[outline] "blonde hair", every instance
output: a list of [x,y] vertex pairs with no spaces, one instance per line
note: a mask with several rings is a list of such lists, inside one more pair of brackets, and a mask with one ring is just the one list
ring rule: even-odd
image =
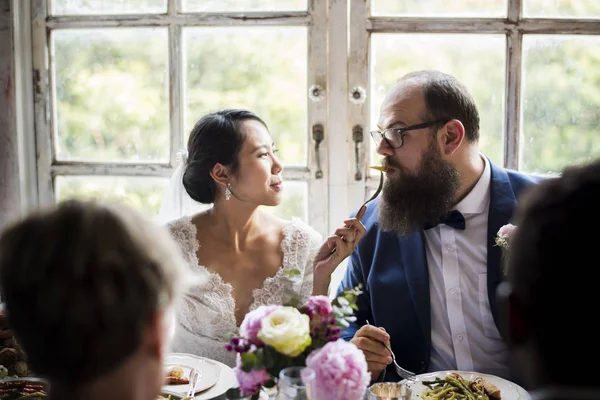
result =
[[28,358],[29,365],[36,373],[56,381],[83,383],[107,372],[119,365],[139,347],[142,331],[156,312],[176,302],[190,281],[191,273],[176,244],[165,227],[158,226],[134,210],[119,204],[103,204],[91,201],[72,200],[30,215],[6,230],[0,238],[0,283],[9,321]]

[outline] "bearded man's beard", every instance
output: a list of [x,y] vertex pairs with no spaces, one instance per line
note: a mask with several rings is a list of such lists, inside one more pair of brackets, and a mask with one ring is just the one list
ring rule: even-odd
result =
[[437,144],[433,142],[423,157],[419,170],[416,174],[410,173],[396,164],[389,163],[398,169],[399,177],[386,180],[382,193],[382,198],[379,205],[379,223],[382,230],[392,232],[405,236],[417,230],[423,229],[426,224],[437,221],[453,207],[456,194],[460,186],[460,172],[449,162],[442,159],[437,148]]

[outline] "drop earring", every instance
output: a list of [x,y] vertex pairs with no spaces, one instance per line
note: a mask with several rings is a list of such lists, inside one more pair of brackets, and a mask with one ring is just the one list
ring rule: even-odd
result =
[[225,196],[225,200],[229,200],[231,198],[231,194],[230,185],[228,182],[226,185]]

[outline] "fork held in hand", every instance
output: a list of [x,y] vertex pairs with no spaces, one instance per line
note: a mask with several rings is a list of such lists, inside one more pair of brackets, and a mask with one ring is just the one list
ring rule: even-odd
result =
[[[356,215],[356,218],[360,221],[364,215],[366,211],[366,207],[368,203],[376,198],[380,193],[382,189],[384,180],[383,179],[383,172],[380,171],[380,180],[379,185],[377,189],[373,195],[367,200],[363,203],[363,204],[359,209]],[[336,252],[337,248],[338,247],[336,247],[331,250],[330,254],[332,254]]]
[[[394,354],[390,347],[388,347],[385,343],[381,342],[386,349],[390,352],[393,362],[396,373],[401,377],[410,380],[416,381],[416,374],[401,367],[396,361],[396,359]],[[367,325],[371,325],[367,319],[366,321]]]

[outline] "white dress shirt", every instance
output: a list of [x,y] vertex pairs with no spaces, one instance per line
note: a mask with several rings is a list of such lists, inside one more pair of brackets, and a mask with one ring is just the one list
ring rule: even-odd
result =
[[425,231],[425,244],[429,275],[431,314],[431,355],[429,371],[451,370],[474,371],[491,374],[508,378],[508,350],[497,329],[492,315],[488,297],[487,274],[487,243],[491,172],[488,160],[482,156],[485,163],[484,170],[479,180],[470,192],[455,208],[464,215],[466,226],[465,230],[460,230],[441,224]]

